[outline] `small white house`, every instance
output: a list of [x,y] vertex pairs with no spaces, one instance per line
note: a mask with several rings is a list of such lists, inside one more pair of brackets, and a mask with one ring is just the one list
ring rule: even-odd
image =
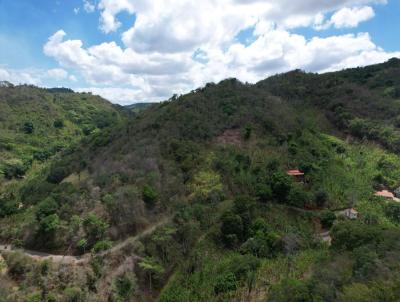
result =
[[357,219],[358,217],[358,213],[359,215],[358,211],[353,208],[348,208],[350,209],[346,209],[343,211],[343,215],[346,217],[350,219]]

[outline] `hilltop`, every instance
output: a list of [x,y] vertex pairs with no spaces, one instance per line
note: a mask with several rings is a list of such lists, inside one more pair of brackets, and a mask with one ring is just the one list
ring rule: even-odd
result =
[[[60,273],[61,263],[36,262],[20,253],[3,252],[5,272],[1,277],[0,293],[11,301],[23,301],[28,298],[81,301],[349,301],[361,296],[367,301],[397,301],[400,296],[398,278],[400,205],[373,195],[379,189],[395,190],[400,184],[400,163],[398,153],[400,146],[400,60],[393,59],[383,64],[320,75],[294,71],[272,77],[253,85],[230,79],[203,87],[189,93],[149,107],[117,123],[102,127],[60,152],[16,184],[5,188],[0,200],[0,242],[48,253],[80,256],[91,253],[90,261],[80,266],[62,266],[66,276]],[[339,214],[346,208],[356,208],[357,219],[347,219]],[[296,169],[305,174],[300,180],[287,175],[287,171]],[[87,100],[77,99],[68,110],[77,110]],[[118,110],[104,102],[112,111],[105,116],[119,116]],[[39,91],[56,99],[60,92]],[[330,246],[322,240],[327,234],[332,241]],[[42,131],[58,132],[49,126]],[[93,97],[76,93],[76,97]],[[69,91],[60,93],[66,98]],[[23,108],[36,108],[36,104]]]

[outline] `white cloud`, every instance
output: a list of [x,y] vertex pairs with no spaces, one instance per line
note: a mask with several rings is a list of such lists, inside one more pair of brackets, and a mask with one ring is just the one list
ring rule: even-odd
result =
[[56,80],[60,80],[65,79],[68,77],[68,72],[63,69],[59,68],[54,68],[56,69],[51,69],[47,71],[48,76]]
[[347,8],[343,8],[333,14],[329,21],[323,23],[320,19],[315,22],[315,29],[326,29],[332,26],[336,28],[352,28],[357,27],[360,23],[368,20],[374,17],[375,13],[372,7],[368,6],[363,7]]
[[[334,0],[330,1],[310,0],[299,1],[289,0],[274,1],[270,0],[157,0],[153,1],[143,0],[100,0],[98,7],[100,14],[100,27],[103,32],[107,33],[117,30],[121,25],[117,15],[123,11],[136,16],[136,22],[122,34],[123,45],[119,45],[114,41],[86,47],[81,40],[67,39],[64,30],[57,31],[44,46],[45,54],[55,59],[62,68],[82,77],[91,91],[116,102],[153,101],[169,98],[173,93],[183,93],[209,82],[216,82],[228,77],[236,77],[243,81],[255,82],[275,73],[300,68],[315,72],[328,71],[380,62],[394,56],[400,56],[398,52],[388,53],[374,44],[368,33],[364,33],[307,39],[303,36],[291,32],[292,28],[300,26],[316,26],[353,27],[373,16],[374,10],[369,5],[385,2],[378,0]],[[244,30],[250,31],[254,29],[252,37],[245,43],[236,39],[237,34]],[[331,14],[331,18],[325,20],[326,16]]]
[[[287,30],[259,22],[256,27],[255,32],[257,36],[254,42],[246,46],[237,42],[232,44],[226,49],[210,47],[202,49],[202,57],[206,59],[201,63],[192,59],[192,53],[169,54],[147,53],[140,53],[128,48],[123,49],[114,42],[97,45],[85,49],[82,42],[78,40],[64,40],[65,33],[61,31],[54,34],[44,48],[46,54],[55,58],[64,67],[73,69],[83,75],[87,82],[95,86],[109,86],[98,89],[96,93],[115,101],[127,100],[127,94],[132,101],[160,100],[165,99],[174,93],[183,93],[211,81],[216,82],[228,77],[236,77],[243,81],[255,82],[275,73],[300,68],[308,71],[321,72],[381,62],[394,56],[400,57],[400,53],[387,53],[375,45],[367,33],[342,35],[325,38],[315,38],[308,40],[303,36],[291,33]],[[109,87],[128,86],[129,88],[111,88]],[[113,92],[116,96],[110,97]]]
[[100,28],[103,32],[108,33],[116,30],[122,25],[116,18],[117,15],[123,11],[127,11],[128,13],[133,14],[134,12],[134,6],[133,1],[125,0],[121,0],[117,1],[113,0],[101,0],[98,6],[102,11],[100,19]]
[[78,81],[76,77],[73,75],[71,75],[67,78],[72,82],[77,82]]
[[368,4],[385,3],[385,0],[334,0],[330,1],[310,0],[225,0],[205,0],[201,1],[189,0],[122,0],[118,1],[112,0],[100,0],[99,7],[101,12],[100,27],[105,33],[116,31],[121,25],[117,15],[124,11],[136,16],[136,20],[133,26],[122,34],[125,45],[138,51],[146,51],[175,52],[195,49],[199,44],[208,43],[216,43],[220,44],[230,40],[236,35],[238,31],[254,24],[260,20],[266,20],[276,23],[279,27],[290,28],[313,25],[316,17],[348,7],[354,7]]
[[[128,105],[137,102],[151,102],[151,99],[141,99],[140,91],[134,89],[124,88],[106,88],[90,87],[85,88],[78,88],[73,90],[80,92],[90,92],[96,95],[99,95],[106,99],[119,104],[124,105]],[[154,101],[158,101],[158,99],[154,99]]]
[[29,69],[25,69],[19,70],[6,68],[0,66],[0,81],[8,81],[14,84],[23,84],[40,85],[42,82],[42,78],[44,74],[42,71]]
[[73,10],[76,15],[79,14],[80,10],[80,8],[78,7],[74,8]]
[[92,2],[88,0],[84,0],[83,2],[83,6],[84,10],[88,13],[93,13],[95,10],[95,6]]
[[335,13],[331,18],[331,22],[336,28],[353,27],[357,27],[359,23],[369,20],[375,16],[374,10],[370,6],[366,6],[361,8],[344,8]]

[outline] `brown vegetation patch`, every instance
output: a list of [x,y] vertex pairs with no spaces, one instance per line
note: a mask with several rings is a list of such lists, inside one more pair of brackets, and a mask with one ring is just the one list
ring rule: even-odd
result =
[[242,146],[243,141],[242,138],[241,130],[239,129],[229,129],[225,131],[222,134],[216,138],[216,143],[222,145],[231,145],[238,146],[238,147]]

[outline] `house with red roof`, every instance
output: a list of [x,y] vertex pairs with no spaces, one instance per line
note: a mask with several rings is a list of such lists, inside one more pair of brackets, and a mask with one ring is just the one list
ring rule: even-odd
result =
[[292,169],[294,170],[289,170],[287,171],[287,175],[291,176],[292,177],[297,181],[299,182],[303,182],[304,180],[304,173],[297,169]]
[[395,197],[393,193],[387,190],[381,190],[383,191],[379,191],[374,194],[376,196],[385,198],[390,199],[394,199]]

